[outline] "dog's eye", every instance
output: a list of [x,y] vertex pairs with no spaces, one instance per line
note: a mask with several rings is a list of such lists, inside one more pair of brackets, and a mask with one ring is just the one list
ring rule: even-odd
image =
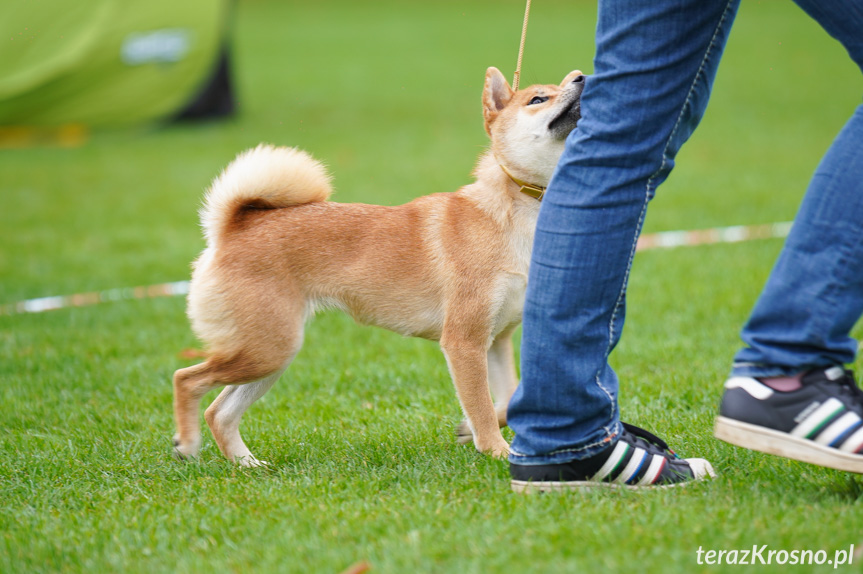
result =
[[549,98],[548,97],[534,96],[528,103],[528,105],[534,105],[546,102]]

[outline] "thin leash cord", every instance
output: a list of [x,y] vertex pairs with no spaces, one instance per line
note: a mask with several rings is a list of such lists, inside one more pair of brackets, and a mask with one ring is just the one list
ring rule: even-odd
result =
[[526,38],[526,34],[531,3],[531,0],[527,0],[524,18],[521,40],[519,50],[516,70],[514,76],[513,85],[512,87],[513,91],[518,91],[524,47]]

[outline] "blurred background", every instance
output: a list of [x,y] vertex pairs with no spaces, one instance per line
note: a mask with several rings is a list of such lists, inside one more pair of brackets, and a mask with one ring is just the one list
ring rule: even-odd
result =
[[[0,124],[18,124],[19,132],[6,130],[4,134],[9,141],[17,134],[21,145],[26,144],[29,126],[59,127],[60,141],[70,146],[78,143],[70,134],[82,134],[90,127],[132,125],[156,118],[171,117],[179,119],[229,115],[233,109],[228,62],[229,52],[230,3],[226,0],[202,0],[179,3],[164,0],[120,3],[107,0],[93,0],[72,4],[48,0],[36,2],[9,2],[2,10],[2,35],[6,40],[0,59]],[[34,135],[46,135],[47,131],[31,130]]]

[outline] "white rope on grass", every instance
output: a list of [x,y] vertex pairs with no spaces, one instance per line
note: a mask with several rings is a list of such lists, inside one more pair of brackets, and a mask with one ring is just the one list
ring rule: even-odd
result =
[[[189,281],[174,282],[127,288],[117,288],[104,291],[38,298],[0,305],[0,316],[36,313],[73,307],[83,307],[109,302],[187,295],[189,291]],[[701,230],[679,231],[668,231],[642,235],[637,242],[637,251],[739,242],[758,239],[783,238],[787,236],[791,227],[791,221],[770,224],[722,227]]]
[[642,235],[637,242],[636,251],[644,250],[725,243],[732,243],[757,239],[780,238],[788,237],[793,222],[780,222],[778,223],[742,226],[733,226],[700,230],[682,231],[668,231]]
[[127,288],[118,288],[95,292],[37,298],[4,305],[0,306],[0,316],[42,312],[73,307],[83,307],[108,302],[185,295],[189,293],[189,280],[160,284]]

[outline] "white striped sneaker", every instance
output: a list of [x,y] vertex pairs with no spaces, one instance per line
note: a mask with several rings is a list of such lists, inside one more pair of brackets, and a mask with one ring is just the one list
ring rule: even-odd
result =
[[735,445],[826,467],[863,474],[863,392],[855,384],[853,373],[838,366],[809,372],[801,378],[802,388],[789,392],[776,391],[753,377],[732,377],[726,381],[720,412],[715,424],[715,437]]
[[706,460],[697,458],[683,459],[676,455],[665,442],[647,431],[626,423],[622,423],[624,429],[617,442],[601,452],[587,459],[547,465],[526,465],[510,463],[512,489],[517,492],[542,492],[595,487],[625,488],[630,489],[668,487],[681,485],[710,476],[715,476],[712,466]]

